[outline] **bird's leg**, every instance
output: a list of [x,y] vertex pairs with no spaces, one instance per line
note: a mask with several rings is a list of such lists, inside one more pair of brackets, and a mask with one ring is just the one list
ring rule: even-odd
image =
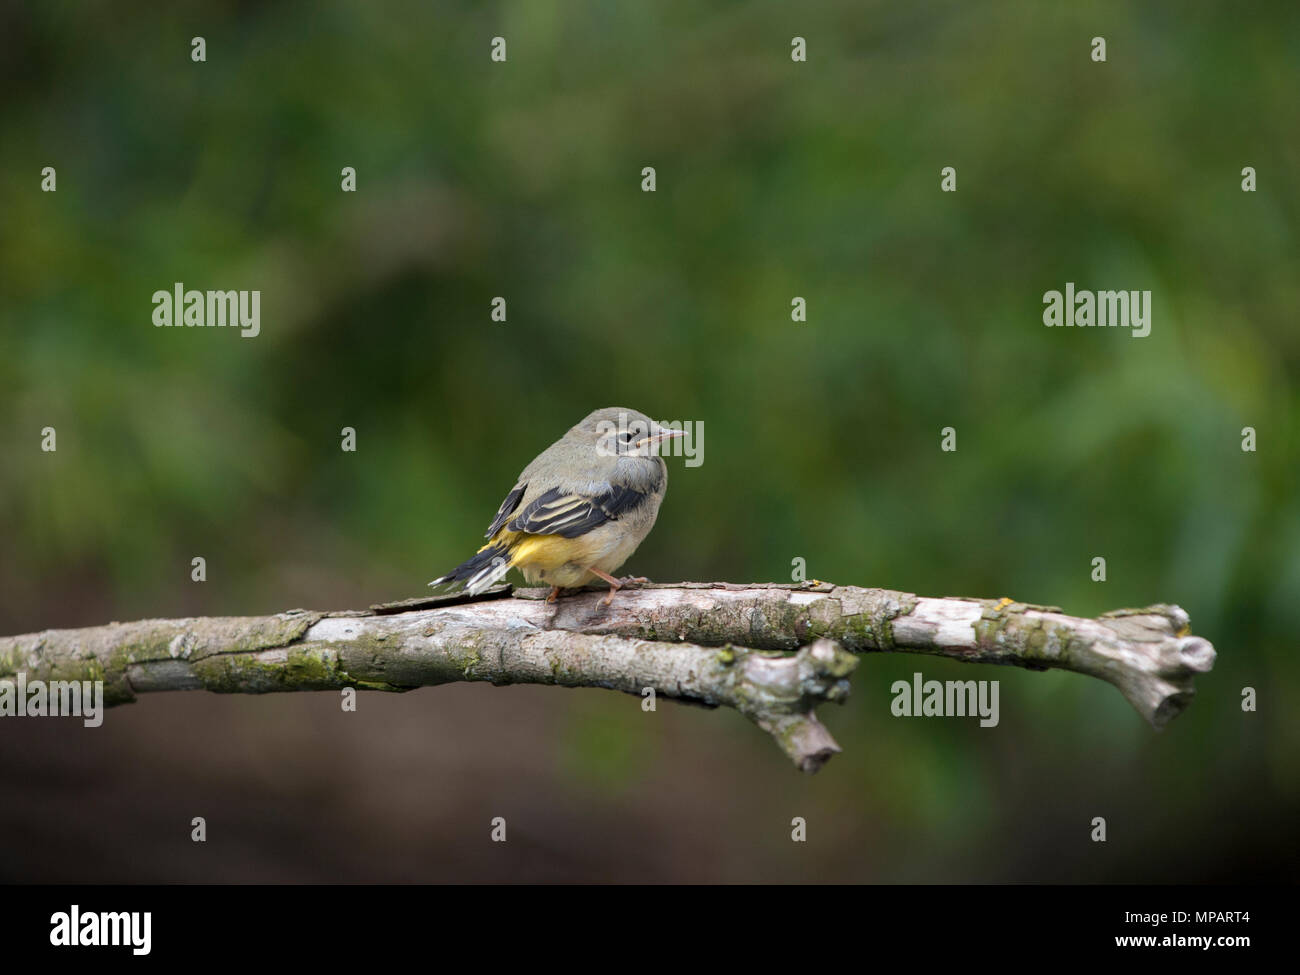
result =
[[562,587],[553,586],[545,601],[549,604],[555,603]]
[[603,601],[606,606],[610,605],[616,591],[621,588],[623,583],[618,579],[594,567],[590,567],[588,571],[609,583],[610,589],[608,594]]

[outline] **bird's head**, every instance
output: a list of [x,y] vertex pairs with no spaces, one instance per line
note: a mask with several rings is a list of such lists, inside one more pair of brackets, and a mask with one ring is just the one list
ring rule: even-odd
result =
[[667,428],[634,409],[611,407],[594,411],[570,430],[568,435],[592,446],[599,453],[605,456],[629,456],[650,457],[657,455],[660,444],[673,438],[685,435],[685,430]]

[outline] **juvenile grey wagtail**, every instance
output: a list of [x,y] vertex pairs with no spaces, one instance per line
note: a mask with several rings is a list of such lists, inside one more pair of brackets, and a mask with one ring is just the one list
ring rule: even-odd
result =
[[665,428],[637,411],[617,407],[595,410],[524,468],[484,536],[490,540],[474,556],[428,585],[462,584],[465,590],[476,595],[502,579],[512,567],[520,570],[529,583],[543,582],[552,586],[547,602],[553,602],[562,588],[576,588],[599,579],[611,585],[604,603],[608,606],[622,584],[645,579],[618,579],[612,574],[627,560],[651,530],[666,490],[667,466],[657,452],[661,443],[686,431]]

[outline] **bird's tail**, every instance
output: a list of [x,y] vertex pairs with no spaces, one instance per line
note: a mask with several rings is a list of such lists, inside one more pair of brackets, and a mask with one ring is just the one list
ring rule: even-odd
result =
[[492,543],[483,547],[473,556],[446,574],[430,582],[429,586],[439,586],[463,583],[463,588],[469,593],[477,595],[505,577],[511,566],[511,556],[508,547],[496,543]]

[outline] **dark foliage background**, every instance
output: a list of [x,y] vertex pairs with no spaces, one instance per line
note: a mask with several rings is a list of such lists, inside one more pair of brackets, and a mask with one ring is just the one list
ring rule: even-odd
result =
[[[408,596],[471,551],[518,469],[591,408],[613,404],[705,424],[704,466],[675,463],[658,527],[627,568],[660,579],[788,580],[795,556],[818,578],[940,595],[1014,596],[1086,615],[1123,606],[1178,601],[1221,654],[1189,712],[1157,736],[1108,685],[1067,674],[980,671],[932,658],[865,658],[849,705],[824,716],[846,751],[816,778],[804,778],[743,718],[591,691],[465,685],[362,698],[359,714],[341,715],[335,695],[151,697],[108,714],[103,728],[17,719],[0,724],[0,876],[10,880],[528,880],[1215,881],[1295,877],[1293,830],[1300,803],[1298,422],[1300,13],[1295,4],[943,2],[516,3],[27,3],[0,7],[0,633],[146,617],[352,607]],[[262,289],[262,336],[152,327],[150,295],[172,286]],[[892,718],[889,684],[918,670],[933,678],[1001,678],[1002,723]],[[1041,294],[1064,285],[1153,291],[1152,335],[1043,328]],[[509,844],[486,841],[495,815],[510,822]],[[790,62],[791,36],[808,38],[809,63]],[[491,36],[507,37],[509,62],[488,60]],[[507,324],[488,321],[493,296],[509,299]],[[208,843],[188,841],[194,815],[208,817]],[[790,322],[792,296],[808,298],[809,323]],[[939,429],[957,427],[959,451],[940,453]],[[808,819],[809,842],[789,842],[791,817]],[[45,165],[58,168],[58,193],[37,191]],[[958,167],[958,193],[938,192],[945,165]],[[189,582],[192,556],[208,559],[209,582]],[[1088,841],[1095,815],[1108,818],[1109,843]],[[57,427],[58,453],[39,451],[41,427]],[[357,453],[339,451],[341,427],[358,428]],[[1258,688],[1259,712],[1241,713],[1242,687]],[[1109,61],[1089,60],[1092,36],[1107,37]],[[190,62],[193,35],[207,38],[208,62]],[[1093,556],[1108,558],[1109,581],[1090,581]],[[351,165],[360,191],[340,193],[340,168]],[[658,168],[658,192],[639,191],[645,165]],[[1245,425],[1258,429],[1259,452],[1240,451]],[[1258,170],[1258,192],[1239,189],[1245,165]]]

